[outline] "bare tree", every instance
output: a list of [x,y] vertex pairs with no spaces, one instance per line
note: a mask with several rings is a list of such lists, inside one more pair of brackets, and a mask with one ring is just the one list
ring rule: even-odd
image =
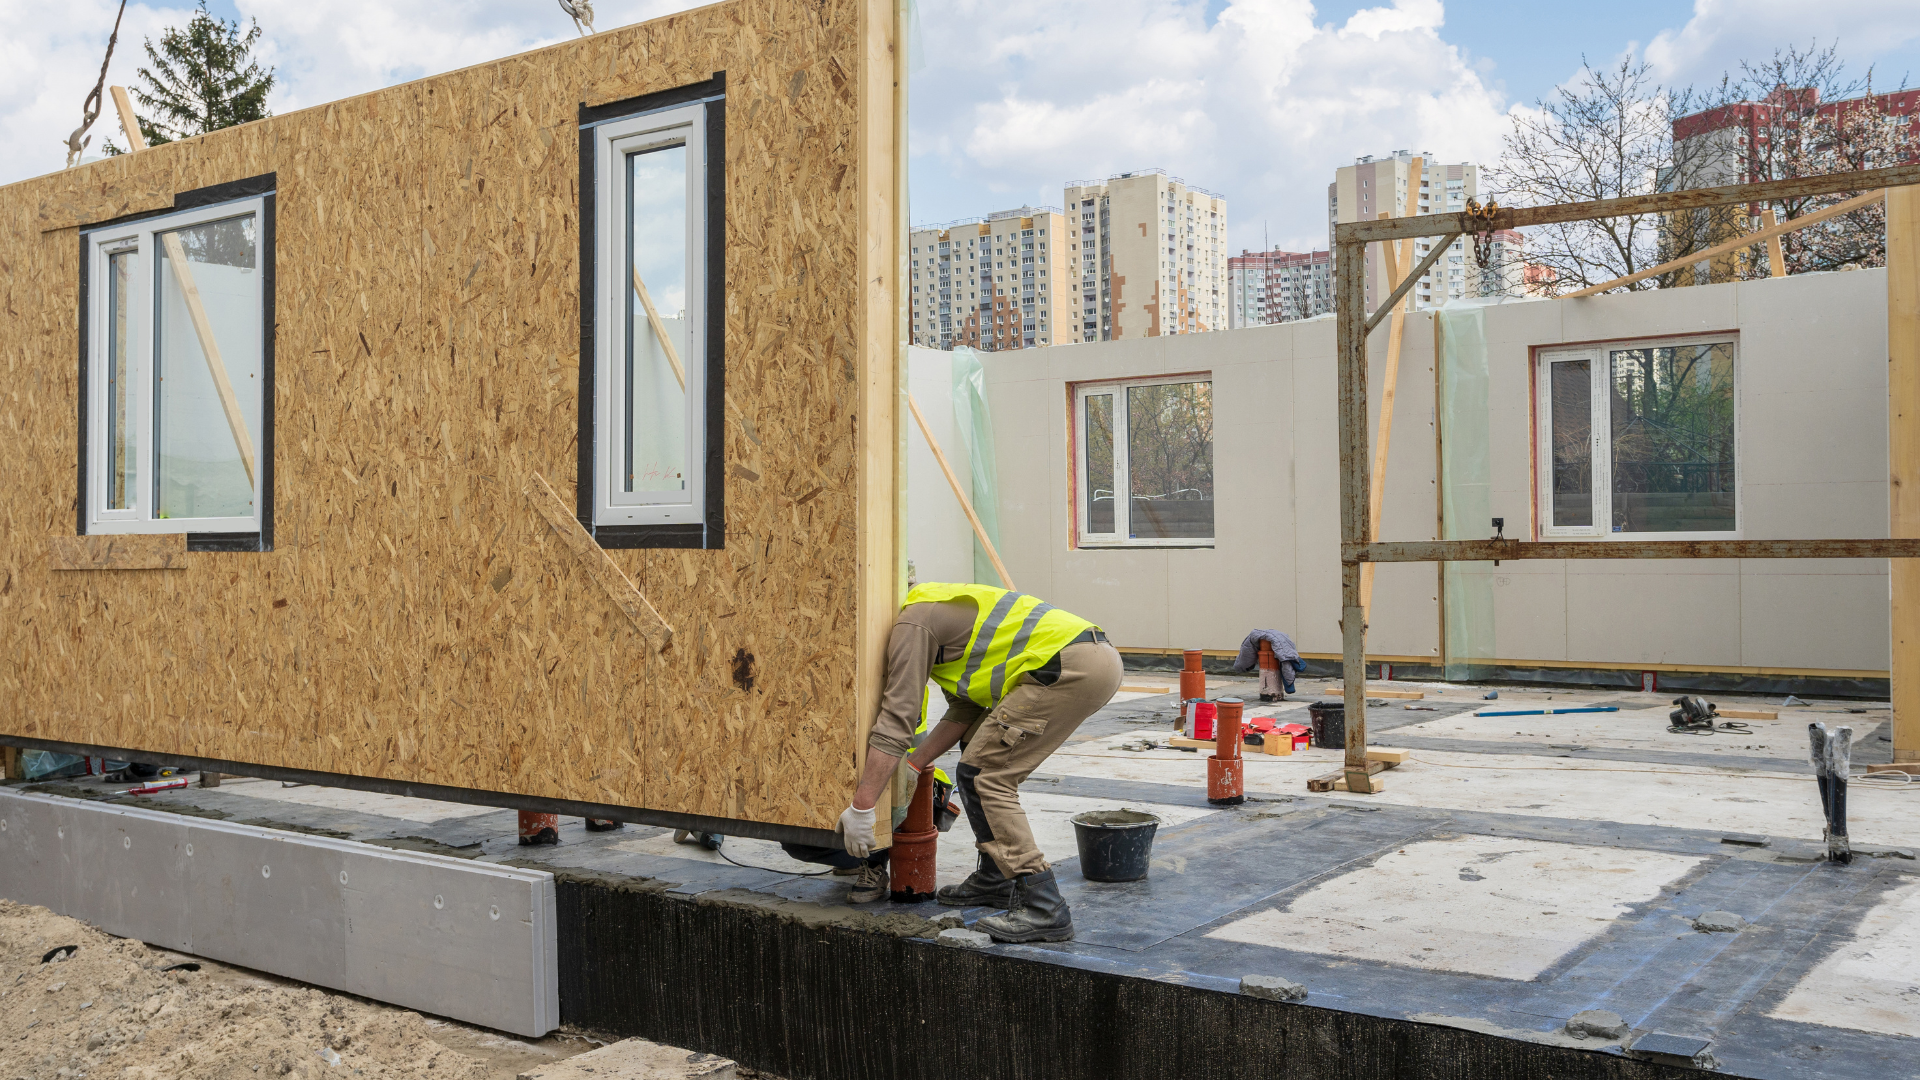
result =
[[101,111],[105,81],[127,0],[122,0],[108,44],[99,77],[95,86],[83,102],[83,121],[64,142],[67,148],[66,167],[71,168],[77,163],[84,148],[91,141],[87,131],[97,119]]
[[[1648,64],[1628,58],[1605,70],[1586,62],[1576,84],[1558,88],[1551,100],[1539,100],[1532,110],[1516,112],[1498,165],[1487,172],[1489,190],[1504,205],[1539,205],[1621,198],[1698,186],[1710,163],[1673,139],[1673,121],[1692,107],[1692,91],[1661,86],[1653,78]],[[1619,278],[1708,246],[1733,211],[1701,212],[1718,217],[1703,221],[1656,213],[1539,226],[1528,231],[1528,262],[1546,268],[1535,276],[1549,294],[1578,290]],[[1686,270],[1643,279],[1630,288],[1647,289],[1675,285]]]
[[[1729,147],[1740,180],[1755,182],[1878,168],[1916,160],[1920,147],[1915,138],[1914,117],[1891,114],[1889,95],[1875,91],[1872,68],[1859,78],[1849,78],[1833,44],[1821,49],[1816,40],[1806,47],[1788,46],[1760,63],[1742,63],[1739,77],[1726,76],[1715,94],[1734,135]],[[1796,273],[1834,269],[1845,265],[1880,266],[1885,264],[1885,208],[1882,202],[1782,236],[1787,272]],[[1850,197],[1845,193],[1779,200],[1774,206],[1781,221],[1803,216]],[[1769,271],[1763,255],[1748,261],[1747,274],[1764,277]]]

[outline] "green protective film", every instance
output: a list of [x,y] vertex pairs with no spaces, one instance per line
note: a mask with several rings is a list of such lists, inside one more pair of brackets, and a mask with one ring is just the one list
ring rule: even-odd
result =
[[[971,500],[982,529],[997,551],[1002,547],[998,524],[997,471],[995,461],[993,427],[985,389],[984,369],[976,350],[961,345],[952,350],[951,385],[955,427],[965,445],[971,476]],[[973,583],[1005,587],[985,549],[976,537],[973,544]]]
[[[1455,302],[1438,309],[1440,336],[1438,364],[1440,444],[1441,538],[1445,540],[1485,539],[1491,536],[1491,465],[1488,360],[1482,305]],[[1489,562],[1442,563],[1443,664],[1447,681],[1468,681],[1483,678],[1493,658],[1495,621],[1492,594],[1493,565]]]

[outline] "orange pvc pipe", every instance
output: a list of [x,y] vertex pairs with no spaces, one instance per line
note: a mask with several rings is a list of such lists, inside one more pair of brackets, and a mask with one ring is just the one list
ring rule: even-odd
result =
[[904,820],[900,829],[894,831],[889,860],[891,900],[900,903],[917,903],[932,899],[936,890],[936,872],[938,833],[934,818],[932,768],[920,773]]
[[1203,654],[1201,650],[1185,650],[1184,655],[1184,666],[1180,676],[1180,697],[1182,701],[1204,698],[1206,694],[1206,677],[1201,665]]

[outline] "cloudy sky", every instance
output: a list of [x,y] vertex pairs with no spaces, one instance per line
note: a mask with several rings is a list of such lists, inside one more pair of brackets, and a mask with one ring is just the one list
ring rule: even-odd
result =
[[[1605,63],[1627,53],[1646,57],[1667,81],[1702,82],[1790,41],[1837,41],[1854,72],[1873,64],[1882,87],[1920,79],[1920,4],[1909,0],[1854,0],[1848,4],[1768,0],[1614,0],[1598,4],[1511,3],[1500,0],[1031,0],[919,0],[919,65],[912,82],[913,219],[916,223],[948,221],[1024,204],[1059,204],[1064,182],[1157,166],[1228,197],[1232,247],[1325,245],[1323,205],[1332,170],[1361,154],[1428,150],[1445,162],[1494,159],[1511,110],[1528,106],[1577,72],[1583,56]],[[546,44],[575,33],[554,0],[213,0],[216,16],[256,18],[265,29],[263,56],[281,76],[271,106],[284,112]],[[0,0],[0,183],[61,168],[62,143],[96,74],[114,6],[106,0]],[[186,1],[129,5],[109,81],[132,82],[143,39],[187,18]],[[598,0],[601,30],[696,5],[681,0]],[[94,138],[119,133],[109,105]]]

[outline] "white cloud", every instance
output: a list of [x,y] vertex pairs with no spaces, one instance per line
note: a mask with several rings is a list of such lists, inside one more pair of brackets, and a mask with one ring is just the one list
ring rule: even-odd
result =
[[[1712,83],[1724,72],[1737,69],[1740,60],[1757,61],[1770,57],[1776,48],[1790,44],[1805,45],[1816,39],[1823,46],[1837,42],[1851,73],[1863,75],[1869,64],[1920,45],[1920,6],[1909,0],[1857,0],[1844,4],[1809,4],[1801,0],[1695,0],[1692,16],[1681,27],[1660,32],[1648,44],[1644,54],[1662,80],[1673,82]],[[1876,83],[1892,88],[1909,72],[1882,68],[1875,72]]]
[[1405,0],[1357,12],[1342,25],[1317,25],[1310,0],[1234,0],[1211,23],[1198,0],[1030,0],[1011,21],[1003,4],[959,0],[921,9],[926,64],[913,83],[914,218],[927,221],[981,214],[1026,202],[1058,204],[1063,182],[1158,166],[1227,197],[1233,247],[1258,247],[1264,218],[1275,244],[1301,248],[1326,244],[1325,191],[1335,169],[1361,154],[1430,149],[1444,161],[1488,160],[1506,126],[1504,99],[1441,34],[1443,12],[1440,0]]

